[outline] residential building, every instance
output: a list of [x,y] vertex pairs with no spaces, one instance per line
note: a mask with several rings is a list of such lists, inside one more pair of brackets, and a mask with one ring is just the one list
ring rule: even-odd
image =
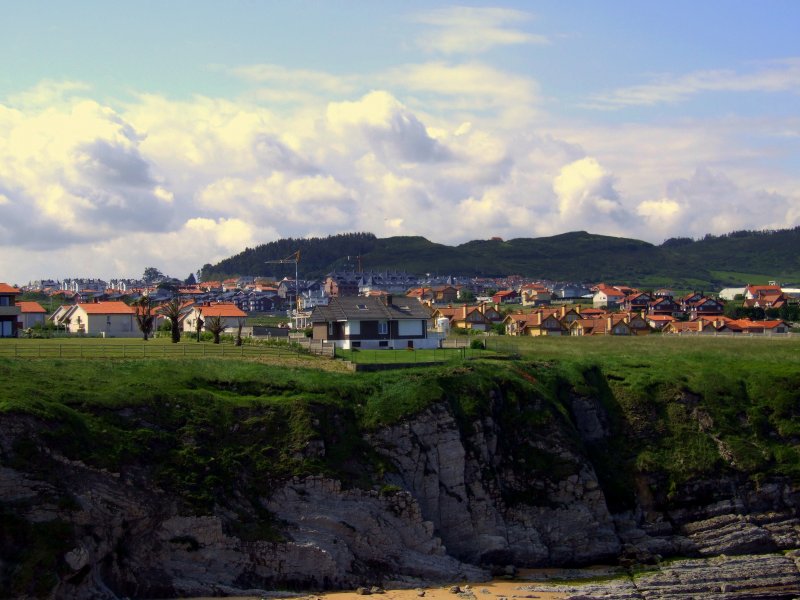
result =
[[613,309],[618,308],[626,296],[627,294],[619,288],[603,284],[599,284],[593,297],[593,306],[597,308],[604,308]]
[[315,306],[311,314],[312,334],[313,340],[332,342],[338,347],[345,349],[370,349],[437,348],[440,343],[440,336],[429,331],[431,316],[429,309],[422,304],[405,297],[400,297],[395,302],[395,297],[389,294],[381,296],[359,297],[333,297],[327,306]]
[[45,323],[47,312],[38,302],[32,301],[21,301],[16,304],[20,307],[20,325],[22,329],[27,329],[33,327],[37,324],[41,326]]
[[553,294],[548,288],[541,284],[535,283],[531,284],[525,284],[521,286],[519,294],[523,306],[538,306],[548,304],[553,300]]
[[492,297],[492,302],[496,304],[503,304],[518,303],[520,298],[519,294],[516,290],[510,289],[508,290],[502,290],[495,293]]
[[201,331],[206,331],[208,319],[215,317],[219,317],[226,331],[231,332],[237,330],[240,323],[244,324],[247,314],[239,308],[233,303],[208,303],[201,305],[192,307],[183,320],[183,330],[187,332],[193,332],[197,331],[199,321]]
[[141,334],[137,326],[135,309],[121,301],[108,301],[72,305],[60,319],[70,333],[93,336],[116,337],[136,337]]
[[17,288],[5,283],[0,283],[0,337],[6,338],[17,337],[19,328],[21,327],[20,318],[21,309],[16,302],[17,296],[21,295],[21,291]]
[[481,306],[475,306],[463,305],[454,307],[451,305],[447,307],[436,307],[433,313],[433,319],[447,318],[449,321],[449,328],[454,328],[469,329],[479,331],[488,331],[493,323],[484,313],[481,309]]

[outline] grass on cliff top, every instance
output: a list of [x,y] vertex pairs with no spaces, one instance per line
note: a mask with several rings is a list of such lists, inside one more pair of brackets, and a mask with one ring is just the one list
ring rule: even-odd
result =
[[[72,360],[0,360],[0,413],[32,413],[48,425],[41,433],[68,456],[116,471],[124,464],[158,459],[161,481],[190,499],[195,506],[209,506],[241,472],[249,479],[236,485],[256,489],[279,477],[322,473],[354,480],[365,477],[365,467],[383,469],[363,440],[363,432],[394,423],[439,401],[448,403],[463,426],[468,426],[476,416],[487,413],[492,398],[505,397],[507,410],[516,410],[509,422],[530,432],[558,426],[572,428],[568,397],[572,392],[599,399],[610,415],[613,435],[603,446],[588,449],[602,478],[620,491],[620,504],[636,473],[657,474],[672,488],[695,477],[727,470],[757,476],[775,474],[800,479],[800,340],[648,337],[623,339],[576,338],[515,340],[498,338],[496,344],[513,343],[521,362],[471,361],[427,368],[375,373],[335,373],[303,368],[283,368],[234,359]],[[548,468],[550,458],[534,451],[527,459],[541,469]],[[315,440],[325,441],[325,456],[312,452]],[[20,448],[20,457],[34,452],[35,448]]]
[[[231,487],[263,491],[270,481],[297,475],[327,474],[353,480],[364,477],[364,465],[376,463],[363,439],[362,432],[416,412],[442,396],[434,370],[356,375],[301,368],[283,368],[246,361],[214,359],[116,360],[0,360],[0,414],[32,415],[43,423],[37,434],[45,443],[70,458],[117,472],[127,464],[155,465],[161,485],[177,491],[196,508],[206,510]],[[35,461],[39,442],[32,439],[16,448],[19,461]],[[315,440],[325,441],[326,454],[320,457],[313,450]],[[235,480],[244,473],[247,481]]]
[[553,362],[578,393],[601,398],[607,410],[617,422],[614,436],[596,453],[613,477],[622,472],[659,474],[671,491],[694,478],[734,471],[758,479],[767,475],[784,475],[800,483],[800,338],[671,337],[654,335],[638,338],[525,339],[515,347],[519,354],[540,364]]

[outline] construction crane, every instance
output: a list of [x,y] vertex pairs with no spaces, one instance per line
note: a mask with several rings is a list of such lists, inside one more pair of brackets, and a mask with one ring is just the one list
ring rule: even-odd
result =
[[264,261],[268,264],[295,264],[295,314],[294,318],[295,322],[295,329],[298,329],[298,325],[300,309],[299,284],[298,277],[298,265],[301,253],[298,249],[295,253],[284,259],[279,259]]

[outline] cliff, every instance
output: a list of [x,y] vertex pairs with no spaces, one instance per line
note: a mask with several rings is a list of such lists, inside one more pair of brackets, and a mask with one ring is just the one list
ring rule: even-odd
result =
[[[697,435],[688,444],[708,439],[715,457],[702,445],[701,461],[666,467],[656,458],[676,437],[666,431],[655,441],[659,410],[637,425],[632,401],[611,388],[602,372],[592,367],[571,381],[553,364],[495,364],[368,378],[334,379],[341,385],[289,382],[283,384],[205,380],[224,392],[227,404],[200,394],[176,399],[152,389],[99,408],[72,399],[68,409],[4,407],[0,424],[0,503],[2,522],[0,549],[3,596],[75,598],[160,597],[256,594],[265,590],[353,588],[360,585],[400,585],[484,579],[511,566],[574,566],[613,561],[626,566],[658,563],[668,556],[708,557],[770,553],[800,548],[799,492],[796,480],[776,457],[743,469],[742,452],[719,423],[720,416],[702,396],[683,388],[666,401],[671,415]],[[286,413],[264,399],[265,386],[285,397],[291,388],[300,394]],[[785,433],[766,422],[757,424],[762,438],[797,444],[793,432]],[[411,410],[403,404],[412,397],[420,402]],[[320,398],[339,395],[339,400],[329,405]],[[393,385],[407,390],[402,398]]]

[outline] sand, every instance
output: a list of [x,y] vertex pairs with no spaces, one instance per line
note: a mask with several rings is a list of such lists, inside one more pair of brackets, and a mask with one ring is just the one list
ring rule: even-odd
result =
[[[370,595],[370,600],[460,600],[464,597],[450,591],[455,586],[459,586],[464,591],[468,590],[474,595],[476,600],[496,600],[501,597],[510,600],[514,598],[523,599],[554,600],[566,597],[562,594],[547,592],[533,592],[517,589],[523,586],[547,582],[547,577],[538,578],[534,577],[527,577],[521,573],[521,578],[513,580],[494,580],[483,583],[455,583],[442,586],[423,587],[411,589],[388,589],[383,593]],[[314,599],[335,600],[364,600],[368,597],[354,590],[349,591],[336,591],[293,596],[292,600]],[[236,600],[261,600],[259,596],[253,597],[240,597]],[[213,598],[195,598],[191,600],[217,600]],[[419,595],[424,590],[424,596]]]
[[[463,590],[468,587],[477,600],[495,600],[499,598],[528,598],[544,600],[554,600],[566,597],[562,594],[546,592],[533,592],[517,589],[523,586],[531,585],[537,582],[525,579],[527,580],[494,580],[489,582],[468,584],[458,583],[441,587],[427,587],[414,589],[396,590],[386,590],[385,594],[375,595],[372,600],[421,600],[419,589],[424,591],[423,600],[458,600],[462,597],[450,591],[453,585],[457,585]],[[352,592],[331,592],[318,595],[328,600],[364,600],[364,596]]]

